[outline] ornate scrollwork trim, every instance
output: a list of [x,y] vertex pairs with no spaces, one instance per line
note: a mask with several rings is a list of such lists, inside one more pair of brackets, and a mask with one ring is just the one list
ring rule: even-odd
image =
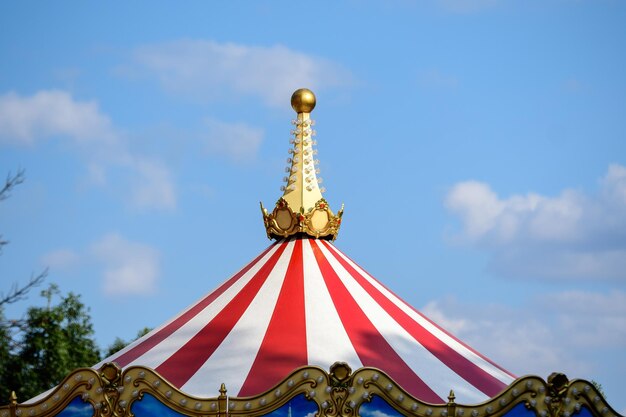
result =
[[261,209],[268,238],[273,239],[279,239],[284,238],[298,234],[305,234],[317,238],[322,238],[335,240],[339,231],[340,226],[343,213],[343,205],[336,216],[331,210],[325,199],[318,200],[306,213],[302,207],[297,213],[291,208],[286,200],[281,197],[277,202],[273,211],[270,213],[264,208],[262,203],[260,203]]
[[379,396],[403,415],[414,417],[500,417],[521,403],[540,417],[574,417],[585,406],[596,417],[615,417],[620,416],[606,401],[592,384],[583,380],[568,380],[565,375],[556,373],[549,376],[547,381],[535,376],[526,376],[516,380],[500,394],[482,403],[472,405],[456,404],[453,391],[448,397],[448,403],[430,404],[419,400],[408,393],[383,372],[374,368],[362,368],[353,372],[347,364],[339,362],[331,366],[329,372],[314,366],[303,367],[295,370],[270,390],[252,397],[228,397],[226,387],[222,383],[217,397],[199,398],[185,394],[168,382],[152,369],[136,366],[122,370],[114,363],[106,363],[99,369],[78,369],[66,377],[61,384],[42,399],[33,403],[18,404],[13,397],[8,405],[0,407],[0,417],[54,417],[77,396],[94,407],[94,417],[132,417],[131,408],[133,402],[140,400],[147,393],[154,396],[165,405],[178,412],[192,417],[261,416],[280,408],[296,396],[303,395],[318,405],[318,417],[358,417],[361,405],[372,400],[373,396]]

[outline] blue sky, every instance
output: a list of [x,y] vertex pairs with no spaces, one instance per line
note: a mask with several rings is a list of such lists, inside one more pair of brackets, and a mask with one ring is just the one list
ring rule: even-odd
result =
[[[0,231],[10,242],[0,259],[2,290],[46,266],[63,291],[76,291],[91,309],[99,345],[104,348],[118,336],[127,339],[145,326],[156,327],[229,277],[268,245],[258,203],[271,206],[279,196],[293,114],[288,98],[297,87],[314,89],[320,166],[331,208],[345,203],[344,221],[336,245],[408,302],[517,375],[564,371],[568,376],[599,380],[617,411],[626,412],[622,383],[626,368],[626,3],[619,1],[398,0],[386,2],[357,1],[298,4],[290,2],[161,2],[54,3],[6,2],[0,3],[0,168],[6,173],[25,168],[27,180],[0,207]],[[34,292],[28,301],[12,306],[8,313],[18,315],[39,299]]]

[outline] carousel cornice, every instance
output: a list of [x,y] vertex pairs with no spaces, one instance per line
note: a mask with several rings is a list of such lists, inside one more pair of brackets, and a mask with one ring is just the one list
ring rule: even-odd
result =
[[288,165],[285,170],[287,174],[283,179],[285,183],[281,188],[283,194],[276,203],[271,213],[260,204],[268,239],[280,239],[299,234],[304,234],[315,238],[336,239],[341,223],[343,207],[335,215],[322,195],[325,190],[321,185],[323,179],[318,177],[319,171],[318,162],[315,158],[317,151],[314,147],[316,143],[315,137],[316,133],[313,127],[315,122],[309,117],[316,104],[316,98],[313,92],[304,88],[295,91],[291,98],[291,104],[298,117],[292,121],[294,128],[291,132],[292,136],[290,143],[294,146],[289,149],[290,156],[287,160]]
[[452,389],[445,404],[432,404],[416,399],[380,369],[365,367],[353,372],[346,363],[337,362],[327,371],[315,366],[302,367],[294,371],[272,388],[261,394],[249,397],[229,397],[226,388],[222,383],[217,397],[203,398],[188,395],[175,387],[153,370],[147,367],[135,366],[122,370],[116,363],[107,363],[97,370],[89,368],[77,369],[43,399],[31,404],[18,404],[13,392],[9,404],[0,408],[0,417],[51,417],[57,415],[78,397],[92,406],[94,417],[133,417],[132,405],[148,394],[176,412],[195,417],[206,416],[262,416],[277,410],[300,394],[317,405],[317,417],[358,417],[361,406],[378,396],[402,415],[413,417],[501,417],[520,404],[540,417],[573,417],[586,408],[595,416],[614,417],[620,416],[606,401],[591,382],[583,380],[568,380],[564,374],[554,372],[545,380],[536,376],[526,376],[517,379],[498,395],[480,404],[457,404]]

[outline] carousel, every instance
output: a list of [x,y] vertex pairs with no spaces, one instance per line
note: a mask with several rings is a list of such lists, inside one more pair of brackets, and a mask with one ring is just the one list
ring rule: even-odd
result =
[[323,196],[318,177],[314,123],[310,116],[317,102],[311,90],[301,89],[294,93],[290,102],[297,115],[292,124],[288,163],[282,195],[271,210],[261,207],[266,233],[275,242],[233,276],[168,322],[91,368],[77,369],[56,387],[22,404],[13,396],[9,405],[0,408],[0,417],[179,417],[271,416],[282,417],[396,417],[403,416],[426,417],[616,417],[616,412],[589,381],[569,380],[563,373],[553,373],[545,380],[536,376],[517,377],[471,348],[402,300],[332,244],[339,232],[344,208],[334,212]]

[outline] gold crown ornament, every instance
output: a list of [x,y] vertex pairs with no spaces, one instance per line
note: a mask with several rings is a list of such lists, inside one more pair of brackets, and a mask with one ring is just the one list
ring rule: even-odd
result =
[[314,158],[318,151],[314,149],[316,132],[312,128],[316,122],[309,117],[316,104],[316,98],[312,91],[303,88],[295,91],[291,98],[291,104],[298,117],[292,121],[294,128],[291,132],[292,136],[290,142],[293,146],[289,151],[290,156],[287,160],[288,166],[286,170],[287,174],[284,179],[285,185],[281,187],[283,194],[276,203],[274,209],[270,214],[260,203],[268,239],[280,239],[299,234],[304,234],[317,238],[335,240],[339,230],[343,213],[343,205],[335,216],[322,194],[325,190],[320,186],[322,178],[317,177],[319,161]]

